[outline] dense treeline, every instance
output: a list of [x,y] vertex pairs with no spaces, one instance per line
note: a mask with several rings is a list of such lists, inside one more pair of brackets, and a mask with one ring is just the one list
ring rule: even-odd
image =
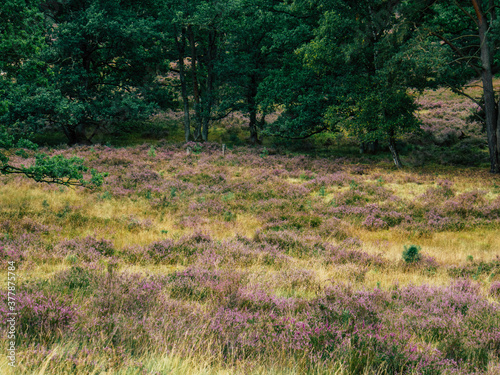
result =
[[[118,125],[126,120],[146,118],[153,113],[169,108],[183,110],[185,140],[207,141],[212,122],[237,111],[247,116],[251,143],[258,143],[263,134],[300,139],[322,132],[345,131],[365,145],[383,142],[388,145],[397,166],[401,165],[395,141],[402,135],[418,131],[417,107],[413,93],[446,85],[464,96],[463,86],[472,79],[482,79],[482,97],[469,99],[477,101],[486,130],[492,173],[499,173],[500,119],[493,79],[499,68],[498,0],[428,0],[415,2],[406,0],[233,0],[229,1],[205,0],[149,0],[138,2],[127,0],[5,0],[1,7],[0,30],[0,134],[17,140],[31,133],[57,130],[65,135],[69,144],[90,144],[95,134],[111,125]],[[266,123],[269,113],[280,113],[276,121]],[[1,160],[5,174],[8,160],[4,155]]]

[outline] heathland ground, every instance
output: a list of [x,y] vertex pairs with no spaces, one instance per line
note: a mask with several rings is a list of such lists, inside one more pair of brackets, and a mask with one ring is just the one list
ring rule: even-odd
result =
[[[237,144],[234,129],[214,130],[210,143],[179,145],[163,141],[124,147],[102,146],[47,149],[46,153],[82,156],[90,167],[110,173],[102,187],[94,190],[39,184],[12,175],[0,178],[0,277],[7,282],[9,262],[16,262],[16,367],[11,368],[6,357],[7,345],[1,346],[0,370],[1,374],[333,374],[498,374],[500,370],[500,178],[490,175],[481,163],[485,160],[484,140],[476,123],[466,121],[468,104],[430,93],[422,101],[423,135],[407,149],[403,161],[410,166],[396,171],[385,154],[374,157],[354,154],[348,143],[337,137],[318,137],[324,148],[310,147],[305,155],[295,152],[296,145],[273,144],[252,148]],[[11,156],[13,164],[29,163],[32,153]],[[9,311],[4,292],[0,310],[3,320]],[[162,133],[154,127],[155,135],[176,137],[175,127]],[[219,143],[231,144],[223,156]],[[3,344],[7,332],[2,328]]]

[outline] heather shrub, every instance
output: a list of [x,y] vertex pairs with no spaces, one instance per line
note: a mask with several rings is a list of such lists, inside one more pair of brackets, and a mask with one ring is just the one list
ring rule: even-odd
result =
[[339,194],[335,198],[335,204],[338,206],[362,205],[366,204],[369,200],[366,193],[355,187],[351,183],[351,189]]
[[293,297],[279,297],[270,293],[263,288],[265,286],[253,285],[250,287],[242,287],[237,290],[235,294],[231,296],[232,298],[227,299],[227,307],[232,309],[236,308],[243,312],[262,313],[264,321],[267,318],[265,312],[271,312],[271,318],[275,316],[285,316],[295,312],[301,311],[307,309],[307,302],[299,298]]
[[370,215],[366,217],[367,218],[363,221],[362,225],[367,228],[371,230],[379,230],[386,229],[388,228],[388,224],[383,220],[375,216],[371,215]]
[[302,257],[308,255],[317,254],[324,249],[324,245],[319,237],[315,236],[300,236],[297,232],[286,230],[281,230],[277,231],[269,232],[264,233],[260,231],[256,231],[254,241],[262,243],[266,243],[270,245],[277,245],[280,250],[291,256]]
[[221,243],[213,244],[213,248],[206,250],[198,256],[197,262],[206,266],[212,265],[215,267],[219,264],[226,264],[246,266],[250,266],[257,263],[261,260],[263,250],[254,246],[252,242],[242,237],[236,238],[238,239],[227,241],[222,241]]
[[175,242],[175,247],[176,251],[183,255],[189,260],[197,256],[195,255],[201,253],[212,244],[212,240],[210,236],[201,232],[195,232],[194,234],[187,236],[182,236],[179,240]]
[[[175,244],[172,240],[164,240],[152,243],[142,250],[147,254],[148,258],[152,260],[155,264],[164,263],[175,263],[178,261],[182,261],[183,256],[175,251]],[[140,260],[139,256],[135,254],[141,250],[139,248],[137,252],[132,249],[129,249],[129,259]]]
[[339,241],[342,241],[348,238],[349,236],[347,229],[343,228],[342,221],[339,219],[334,217],[326,220],[322,222],[318,228],[317,233],[321,236],[325,238],[333,238]]
[[84,261],[94,261],[104,256],[108,257],[114,255],[115,251],[113,244],[111,241],[104,239],[99,240],[91,236],[88,236],[84,238],[78,238],[70,240],[65,240],[56,246],[56,251],[59,255],[66,256],[70,254],[76,255]]
[[439,267],[439,265],[435,258],[427,255],[422,255],[420,260],[418,263],[423,273],[429,276],[430,276],[434,275],[437,271]]
[[11,245],[10,244],[8,245],[0,245],[0,265],[4,266],[8,264],[9,261],[13,261],[17,263],[18,263],[25,259],[24,251],[20,247]]
[[[426,341],[438,343],[438,348],[443,354],[446,359],[465,364],[471,368],[485,369],[488,353],[500,347],[500,337],[495,326],[497,325],[496,321],[500,316],[500,310],[498,306],[487,301],[480,294],[480,286],[467,280],[459,280],[448,287],[410,286],[397,290],[392,293],[393,308],[387,312],[387,319],[392,320],[395,324],[413,332]],[[398,310],[405,313],[396,313]]]
[[101,272],[97,276],[95,292],[93,294],[92,303],[94,308],[99,312],[99,316],[112,316],[117,314],[121,314],[139,319],[148,314],[151,309],[156,305],[158,297],[162,289],[167,284],[164,279],[157,277],[156,278],[134,273],[124,272],[118,274],[106,273]]
[[350,263],[368,267],[372,266],[379,267],[384,267],[387,263],[384,259],[381,254],[372,255],[362,251],[360,242],[356,239],[348,238],[339,245],[336,246],[332,245],[327,245],[325,251],[326,259],[326,263],[342,264],[346,264]]
[[168,280],[168,285],[170,292],[170,296],[174,298],[187,299],[199,301],[203,301],[210,297],[214,297],[220,300],[230,296],[235,293],[239,286],[244,281],[244,277],[243,273],[219,270],[209,270],[197,267],[193,267],[169,275]]
[[78,266],[73,266],[66,270],[62,271],[58,274],[54,278],[56,282],[60,284],[61,286],[70,290],[77,289],[82,289],[86,292],[90,291],[95,278],[93,271],[87,268],[83,268]]
[[36,221],[29,217],[24,217],[17,221],[11,220],[3,220],[0,224],[0,232],[7,233],[15,237],[26,234],[26,232],[40,235],[49,233],[52,230],[58,229],[59,228],[49,226]]
[[276,247],[268,246],[262,252],[262,256],[261,260],[262,264],[268,266],[272,266],[278,269],[284,268],[287,265],[291,263],[292,259],[291,257],[283,253]]
[[496,281],[492,283],[491,283],[489,291],[490,295],[496,298],[500,298],[500,281]]
[[463,265],[456,265],[448,267],[447,271],[450,276],[455,277],[469,277],[476,278],[482,275],[487,275],[494,276],[500,274],[500,257],[498,256],[493,260],[488,262],[480,261],[475,261],[473,260]]
[[[44,292],[40,290],[19,290],[16,295],[16,311],[18,314],[16,317],[16,341],[18,345],[33,341],[44,343],[49,343],[55,341],[65,333],[72,331],[79,316],[79,312],[76,306],[71,305],[68,298],[63,298],[51,293]],[[0,303],[0,315],[4,323],[9,318],[8,313],[7,294],[5,290],[2,294],[2,299]]]
[[128,246],[122,249],[119,253],[120,257],[127,262],[133,264],[141,264],[145,265],[152,260],[146,249],[142,246],[136,245],[131,245],[133,246]]
[[325,289],[324,296],[319,297],[314,303],[315,309],[315,313],[321,318],[331,323],[336,322],[340,322],[345,325],[349,325],[353,322],[363,322],[366,324],[373,324],[379,322],[383,317],[380,313],[384,311],[384,306],[388,305],[390,301],[390,296],[385,292],[378,289],[371,291],[358,291],[354,290],[352,285],[340,284],[337,283]]

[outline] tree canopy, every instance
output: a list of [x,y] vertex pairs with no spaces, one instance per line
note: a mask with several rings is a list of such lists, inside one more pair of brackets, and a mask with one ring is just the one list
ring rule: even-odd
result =
[[[185,140],[206,141],[213,122],[237,111],[247,116],[251,143],[257,143],[264,134],[300,140],[322,132],[344,132],[364,143],[381,141],[388,146],[397,166],[401,166],[396,142],[403,137],[420,131],[415,94],[427,88],[446,86],[466,96],[463,86],[473,78],[482,79],[483,97],[473,98],[482,108],[490,155],[491,172],[499,172],[500,124],[498,95],[492,83],[500,62],[498,49],[499,29],[497,0],[471,1],[431,0],[415,2],[404,0],[355,1],[347,0],[234,0],[227,2],[215,0],[148,0],[143,2],[104,0],[6,0],[1,9],[0,72],[0,122],[8,133],[18,138],[29,133],[55,129],[64,134],[70,144],[90,144],[96,132],[131,119],[142,119],[167,108],[183,108]],[[267,124],[266,118],[271,112],[279,115],[276,121]]]

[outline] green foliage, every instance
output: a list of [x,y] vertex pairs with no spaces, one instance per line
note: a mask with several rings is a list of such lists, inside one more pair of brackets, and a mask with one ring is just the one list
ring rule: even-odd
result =
[[38,1],[34,0],[4,0],[0,6],[0,34],[3,36],[0,39],[0,71],[4,73],[1,79],[5,84],[5,76],[18,72],[25,64],[27,59],[40,49],[44,41],[43,27],[42,26],[43,17],[41,13],[38,9]]
[[37,151],[39,146],[31,141],[26,139],[19,139],[16,145],[17,148],[22,148]]
[[[91,285],[92,281],[92,274],[87,270],[81,267],[76,266],[72,266],[69,270],[64,273],[61,278],[62,284],[66,287],[71,290],[77,289],[81,289],[88,290]],[[72,260],[71,263],[75,263]]]
[[261,158],[266,158],[269,154],[269,152],[267,148],[265,147],[264,147],[261,152],[260,155]]
[[[154,1],[148,1],[140,3],[89,0],[81,1],[71,0],[62,2],[42,2],[46,25],[38,18],[38,25],[44,35],[44,40],[39,47],[26,52],[26,56],[20,57],[20,68],[3,78],[10,90],[0,90],[0,102],[5,102],[8,110],[0,114],[0,122],[17,128],[26,127],[39,131],[49,123],[64,133],[70,144],[88,143],[97,129],[130,119],[148,117],[155,109],[169,107],[174,102],[170,89],[159,81],[157,74],[168,69],[168,64],[163,58],[164,43],[159,23],[154,16]],[[32,22],[32,18],[25,21]]]
[[281,105],[284,110],[277,120],[268,126],[265,135],[275,135],[286,138],[306,138],[316,133],[328,130],[333,131],[337,130],[335,122],[327,122],[325,116],[330,101],[333,84],[331,78],[319,75],[307,67],[303,66],[301,62],[296,55],[291,55],[280,70],[267,77],[260,87],[258,97],[268,111],[275,109],[277,105]]
[[[24,166],[16,167],[9,164],[9,158],[6,154],[6,150],[16,147],[25,147],[32,150],[37,150],[39,146],[32,142],[22,138],[15,142],[15,137],[8,132],[5,127],[0,126],[0,174],[21,174],[38,182],[54,183],[68,186],[71,185],[80,185],[90,187],[96,187],[101,186],[108,173],[100,173],[93,169],[90,171],[91,177],[89,181],[84,178],[83,173],[87,172],[88,168],[84,164],[84,160],[80,158],[76,157],[67,158],[62,155],[58,155],[50,157],[42,153],[35,154],[35,163],[30,166]],[[19,156],[26,158],[28,155],[24,149],[18,149],[15,153]]]
[[234,213],[230,211],[225,211],[223,215],[224,220],[228,222],[235,221],[237,217],[238,216]]
[[[158,137],[168,135],[164,126],[144,127],[144,119],[159,110],[173,107],[182,96],[186,118],[184,133],[188,140],[190,126],[195,126],[194,140],[207,140],[209,125],[235,111],[244,114],[250,128],[250,140],[257,143],[260,135],[275,135],[279,137],[301,139],[323,132],[347,135],[364,142],[379,141],[395,150],[396,141],[420,130],[413,93],[445,83],[457,90],[476,74],[478,53],[474,12],[470,4],[460,4],[447,0],[438,2],[318,0],[236,0],[223,3],[200,0],[187,2],[146,0],[140,3],[109,0],[5,0],[0,9],[0,124],[8,128],[9,136],[0,141],[0,147],[13,148],[20,135],[29,132],[48,137],[58,132],[66,137],[69,144],[89,143],[105,131],[117,138],[129,133]],[[499,59],[498,39],[500,23],[493,8],[488,13],[493,66],[497,66]],[[229,134],[232,145],[241,143],[242,134],[233,129]],[[473,159],[454,149],[448,152],[467,162]],[[276,121],[266,124],[271,113],[279,113]],[[33,148],[27,140],[17,148]],[[188,119],[190,108],[196,115]],[[155,156],[152,148],[147,156]]]
[[83,159],[76,157],[66,158],[61,155],[50,157],[45,154],[37,154],[35,157],[35,164],[27,167],[23,166],[19,167],[15,167],[7,164],[8,158],[0,167],[0,174],[22,174],[38,182],[54,183],[58,184],[67,185],[101,186],[106,173],[99,173],[92,168],[91,173],[92,177],[90,181],[86,181],[83,176],[83,172],[87,172],[88,168],[83,163]]
[[148,154],[149,157],[154,157],[152,158],[156,157],[156,151],[154,146],[152,144],[148,152]]
[[420,261],[421,257],[420,250],[422,249],[418,246],[414,245],[409,245],[411,246],[405,246],[402,255],[402,257],[405,262],[405,263],[410,264],[416,263]]
[[197,155],[201,153],[202,149],[202,147],[200,143],[195,143],[192,150],[194,152],[192,153]]

